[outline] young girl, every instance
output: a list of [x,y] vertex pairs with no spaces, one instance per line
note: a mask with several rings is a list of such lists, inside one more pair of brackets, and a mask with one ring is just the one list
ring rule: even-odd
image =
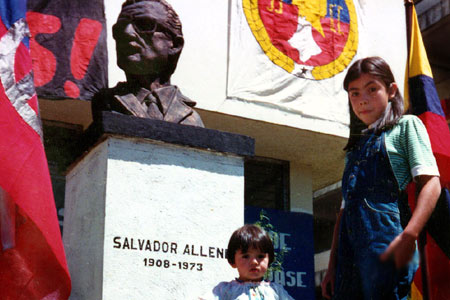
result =
[[[387,63],[379,57],[369,57],[355,62],[350,68],[344,80],[344,88],[348,93],[351,119],[350,124],[350,136],[346,148],[346,162],[342,182],[343,204],[337,219],[333,239],[328,271],[322,283],[322,293],[325,298],[342,299],[407,299],[413,275],[417,268],[417,261],[413,260],[416,250],[416,240],[430,216],[440,193],[439,175],[426,130],[420,119],[411,115],[403,115],[403,101],[392,73]],[[420,191],[418,195],[416,208],[411,216],[404,194],[405,188],[412,179],[418,183]]]
[[216,286],[210,294],[205,297],[199,299],[206,300],[245,300],[293,300],[284,289],[281,285],[271,282],[262,280],[269,266],[274,261],[274,250],[272,242],[268,234],[258,226],[252,225],[244,225],[233,233],[229,241],[227,253],[227,257],[228,261],[233,268],[237,268],[240,277],[230,282],[222,282]]

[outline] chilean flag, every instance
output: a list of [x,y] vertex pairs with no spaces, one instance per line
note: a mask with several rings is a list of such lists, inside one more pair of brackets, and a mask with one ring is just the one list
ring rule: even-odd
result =
[[[405,100],[409,98],[410,111],[421,119],[426,126],[430,139],[433,152],[439,168],[441,184],[443,188],[440,198],[426,229],[428,233],[426,238],[427,242],[421,257],[426,264],[421,264],[421,268],[414,278],[412,289],[412,299],[446,300],[450,299],[450,287],[449,283],[450,273],[450,194],[448,190],[450,186],[450,133],[445,114],[438,96],[434,83],[431,70],[423,43],[415,9],[413,3],[406,3],[409,40],[409,59],[407,69],[407,81],[405,85]],[[414,208],[414,188],[410,188],[410,205]]]
[[0,300],[60,300],[69,298],[71,285],[58,223],[47,162],[42,141],[42,132],[38,108],[38,102],[33,83],[32,68],[28,45],[29,30],[25,21],[26,0],[0,0],[0,156]]

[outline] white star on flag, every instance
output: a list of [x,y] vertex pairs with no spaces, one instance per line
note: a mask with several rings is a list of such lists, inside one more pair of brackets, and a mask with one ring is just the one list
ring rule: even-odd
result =
[[16,84],[15,79],[14,69],[15,63],[15,57],[17,49],[24,38],[29,35],[29,30],[26,22],[22,19],[20,19],[10,27],[7,33],[0,38],[0,79],[3,85],[6,94],[14,107],[27,124],[30,125],[42,138],[42,128],[39,116],[31,107],[28,103],[28,101],[35,93],[35,91],[32,72],[29,73]]

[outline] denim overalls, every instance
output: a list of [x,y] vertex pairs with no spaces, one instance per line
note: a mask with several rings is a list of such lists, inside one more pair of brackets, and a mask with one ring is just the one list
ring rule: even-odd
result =
[[342,190],[345,201],[345,206],[340,226],[334,299],[339,300],[359,299],[372,300],[405,299],[409,291],[413,275],[417,268],[417,263],[412,263],[403,269],[397,271],[392,261],[383,263],[378,259],[393,239],[403,231],[400,219],[399,197],[400,193],[397,182],[389,162],[384,141],[386,132],[376,134],[372,131],[363,134],[359,142],[347,156],[347,162],[342,181]]

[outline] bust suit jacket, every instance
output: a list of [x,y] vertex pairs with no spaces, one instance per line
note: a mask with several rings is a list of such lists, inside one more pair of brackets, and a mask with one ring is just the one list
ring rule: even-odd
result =
[[102,111],[113,111],[134,116],[153,119],[162,120],[174,123],[204,127],[202,120],[198,114],[193,108],[196,103],[181,93],[177,86],[170,85],[159,88],[152,91],[141,87],[135,88],[131,87],[127,82],[120,82],[116,87],[108,89],[103,89],[96,93],[92,99],[91,103],[94,120],[98,118]]

